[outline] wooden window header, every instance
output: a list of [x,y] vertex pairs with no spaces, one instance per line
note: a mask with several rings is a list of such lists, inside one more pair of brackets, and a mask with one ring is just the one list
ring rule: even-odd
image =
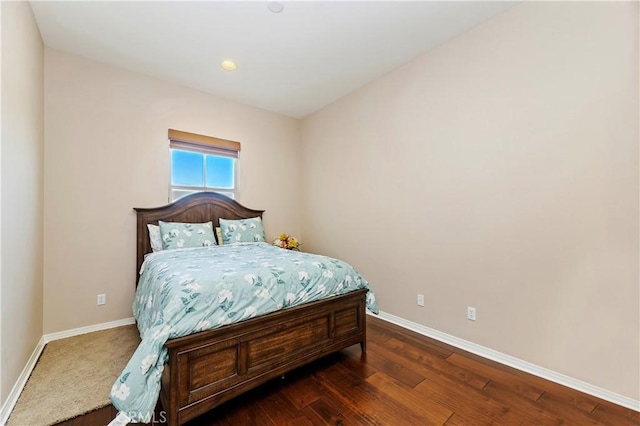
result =
[[185,149],[185,150],[202,152],[206,154],[215,154],[228,156],[237,158],[241,147],[239,142],[186,132],[172,129],[169,129],[168,134],[170,142],[170,148],[175,149]]

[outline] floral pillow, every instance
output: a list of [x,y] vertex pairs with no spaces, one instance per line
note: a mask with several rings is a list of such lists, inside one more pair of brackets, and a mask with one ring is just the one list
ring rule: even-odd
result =
[[219,219],[221,227],[223,244],[229,244],[239,242],[264,242],[265,240],[263,225],[260,217],[236,220]]
[[163,249],[170,249],[196,247],[204,247],[216,245],[212,222],[202,223],[189,223],[167,222],[159,221],[160,231]]
[[160,229],[158,225],[147,224],[150,242],[150,243],[153,252],[163,251],[162,239],[160,233]]

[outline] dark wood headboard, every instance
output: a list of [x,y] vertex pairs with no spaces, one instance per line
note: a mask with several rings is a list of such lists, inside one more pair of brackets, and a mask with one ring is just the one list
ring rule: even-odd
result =
[[167,222],[202,223],[212,221],[215,228],[219,225],[219,218],[235,220],[261,216],[265,210],[254,210],[243,206],[236,201],[226,196],[211,192],[199,192],[181,198],[169,204],[160,207],[150,208],[133,208],[137,213],[137,238],[136,287],[138,280],[138,274],[143,263],[145,254],[152,252],[147,225],[151,224],[158,225],[159,220]]

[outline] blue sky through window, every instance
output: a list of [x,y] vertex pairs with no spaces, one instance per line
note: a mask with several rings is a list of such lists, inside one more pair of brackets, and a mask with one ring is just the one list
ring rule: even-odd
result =
[[205,177],[205,154],[201,153],[177,150],[173,149],[171,152],[171,180],[173,186],[187,186],[221,188],[234,189],[234,167],[235,159],[226,157],[211,155],[206,155],[206,185],[204,181]]
[[206,155],[206,187],[225,188],[234,188],[234,158],[209,155]]
[[172,185],[183,186],[195,186],[200,187],[204,186],[204,154],[176,150],[172,150],[172,159],[171,163],[172,167]]

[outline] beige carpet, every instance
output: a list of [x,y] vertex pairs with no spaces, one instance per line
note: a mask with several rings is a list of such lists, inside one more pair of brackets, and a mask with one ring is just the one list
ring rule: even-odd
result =
[[30,377],[8,421],[7,426],[30,426],[49,425],[78,416],[110,404],[109,396],[111,387],[121,372],[140,342],[139,334],[135,325],[130,325],[54,341],[47,344]]

